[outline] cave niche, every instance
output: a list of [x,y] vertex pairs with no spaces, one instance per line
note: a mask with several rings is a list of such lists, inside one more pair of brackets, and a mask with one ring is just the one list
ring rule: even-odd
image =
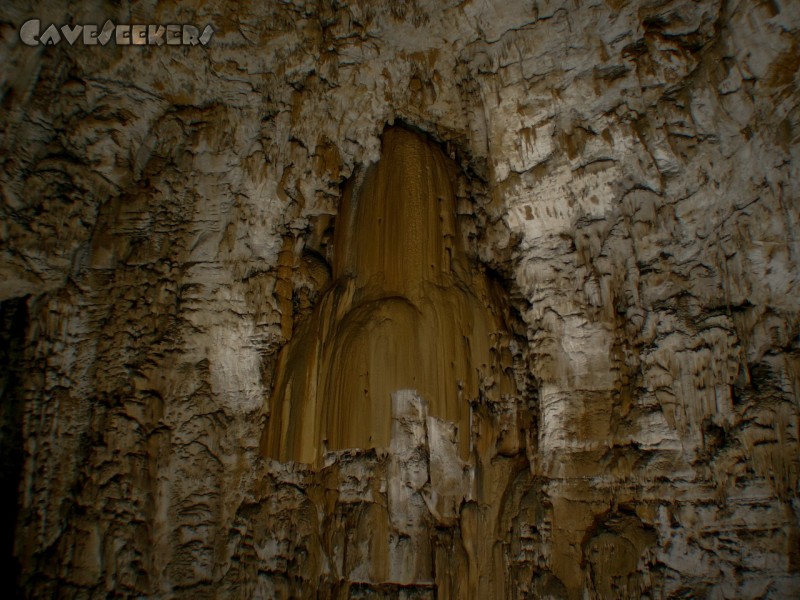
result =
[[467,254],[456,213],[456,166],[435,143],[404,127],[389,127],[384,131],[380,161],[357,172],[345,185],[333,240],[331,284],[281,352],[269,409],[269,421],[262,440],[262,451],[268,458],[318,465],[328,451],[390,447],[393,392],[412,388],[428,403],[428,415],[455,424],[460,456],[467,458],[470,444],[470,403],[479,398],[500,400],[517,392],[508,360],[499,349],[499,341],[507,338],[501,290]]

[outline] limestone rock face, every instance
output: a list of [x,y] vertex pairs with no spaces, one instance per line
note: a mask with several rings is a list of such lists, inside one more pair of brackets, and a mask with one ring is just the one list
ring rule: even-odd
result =
[[[800,50],[800,4],[794,1],[632,0],[626,2],[298,0],[282,2],[49,2],[34,6],[13,0],[0,5],[0,147],[0,330],[3,508],[0,546],[24,597],[279,598],[797,598],[800,594],[800,243]],[[351,262],[369,258],[375,239],[343,252],[340,242],[360,175],[381,169],[386,128],[402,122],[441,154],[453,209],[424,258],[438,246],[458,248],[464,273],[479,273],[470,297],[494,294],[484,350],[498,367],[494,376],[478,378],[455,412],[443,409],[435,387],[385,389],[379,445],[344,439],[324,454],[321,435],[285,454],[263,451],[286,375],[280,360],[326,310]],[[18,28],[31,17],[49,23],[188,23],[217,30],[206,46],[24,46]],[[417,295],[441,311],[435,291]],[[421,356],[420,373],[435,359]],[[368,356],[360,341],[353,356]]]

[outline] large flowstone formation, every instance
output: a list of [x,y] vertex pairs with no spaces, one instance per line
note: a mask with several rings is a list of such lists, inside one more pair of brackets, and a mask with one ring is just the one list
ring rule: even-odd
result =
[[320,298],[317,308],[288,343],[279,360],[276,388],[269,402],[269,426],[265,440],[266,455],[282,460],[318,464],[326,450],[389,448],[391,437],[391,393],[411,388],[428,401],[430,414],[458,426],[461,456],[469,456],[469,406],[482,395],[499,400],[516,394],[510,354],[501,358],[501,338],[508,336],[495,290],[481,272],[475,271],[465,252],[456,221],[455,166],[437,147],[409,130],[393,128],[384,133],[380,160],[348,184],[338,215],[333,251],[333,284]]

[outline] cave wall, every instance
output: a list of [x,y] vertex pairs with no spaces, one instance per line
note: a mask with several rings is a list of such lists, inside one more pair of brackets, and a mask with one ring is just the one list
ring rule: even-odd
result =
[[[483,598],[796,597],[800,593],[798,405],[800,362],[798,83],[800,5],[794,1],[407,2],[297,0],[293,2],[92,2],[4,3],[0,8],[2,111],[0,285],[4,355],[2,443],[20,474],[16,546],[21,594],[28,597],[332,597]],[[404,391],[396,396],[391,445],[386,451],[339,452],[319,469],[267,460],[260,449],[279,354],[318,299],[319,273],[309,256],[327,256],[345,179],[379,159],[384,126],[401,121],[424,132],[458,164],[457,204],[472,262],[491,273],[509,294],[515,333],[505,359],[518,384],[514,403],[475,401],[470,460],[460,462],[448,423],[428,418],[425,399]],[[212,23],[217,31],[207,47],[26,47],[19,42],[18,27],[32,16],[48,23]]]

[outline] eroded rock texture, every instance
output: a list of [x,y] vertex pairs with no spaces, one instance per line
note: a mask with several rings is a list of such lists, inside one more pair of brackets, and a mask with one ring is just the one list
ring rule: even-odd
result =
[[[800,5],[790,0],[589,2],[376,0],[211,3],[187,0],[179,2],[5,3],[0,7],[2,107],[0,290],[3,482],[20,479],[15,547],[26,597],[283,598],[794,598],[800,595],[799,411],[800,331],[798,112]],[[381,448],[331,451],[318,465],[267,459],[260,448],[278,379],[278,358],[326,302],[341,224],[343,182],[379,161],[384,128],[400,121],[425,133],[454,164],[451,184],[465,264],[504,291],[498,307],[505,330],[486,342],[514,389],[497,395],[485,380],[457,424],[419,391],[393,390]],[[31,16],[48,23],[212,23],[218,31],[206,47],[23,46],[17,30]]]

